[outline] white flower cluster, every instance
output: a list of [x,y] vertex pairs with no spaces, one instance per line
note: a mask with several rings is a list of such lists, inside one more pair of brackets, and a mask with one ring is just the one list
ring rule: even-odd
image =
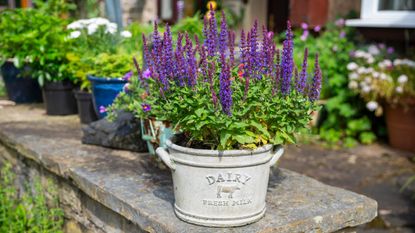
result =
[[377,45],[371,45],[367,47],[367,50],[358,50],[350,54],[354,58],[354,61],[347,64],[348,76],[349,80],[348,87],[361,95],[367,102],[366,106],[370,111],[374,111],[377,116],[381,115],[383,111],[382,107],[376,100],[380,99],[393,100],[403,95],[411,86],[407,85],[413,77],[412,75],[415,73],[415,61],[407,59],[397,59],[393,60],[387,59],[388,55],[393,54],[393,48],[390,47],[386,49],[386,45],[382,44]]
[[[354,57],[358,58],[362,58],[366,60],[366,62],[370,64],[374,63],[375,59],[373,55],[375,55],[375,54],[368,52],[366,52],[362,50],[358,50],[354,52]],[[375,45],[376,49],[378,48]],[[374,52],[376,51],[371,51]],[[378,51],[377,53],[379,53]]]
[[415,61],[407,59],[396,59],[393,61],[393,65],[396,66],[400,66],[404,65],[415,68]]
[[347,66],[347,68],[350,72],[348,78],[349,76],[349,82],[348,87],[351,89],[358,90],[360,86],[360,90],[364,93],[368,93],[372,90],[374,89],[374,80],[380,79],[381,80],[385,80],[389,82],[393,81],[392,77],[391,77],[385,73],[376,71],[374,68],[370,67],[359,66],[358,64],[354,62],[350,62]]
[[[108,34],[114,34],[116,33],[118,29],[117,24],[109,21],[108,19],[97,17],[98,18],[83,19],[75,21],[68,25],[67,28],[69,30],[75,30],[70,33],[69,38],[72,39],[78,38],[81,34],[81,30],[86,30],[89,36],[90,35],[91,35],[98,31],[100,27],[104,28],[104,32]],[[120,34],[122,37],[129,38],[132,36],[131,32],[127,31],[122,31]]]
[[384,60],[378,63],[379,68],[384,69],[391,68],[393,64],[391,60],[387,59]]

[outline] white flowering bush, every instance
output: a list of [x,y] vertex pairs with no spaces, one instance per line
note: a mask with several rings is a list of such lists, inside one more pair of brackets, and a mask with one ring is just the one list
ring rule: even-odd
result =
[[119,31],[116,23],[111,22],[107,19],[103,18],[92,18],[88,19],[83,19],[75,21],[66,26],[70,33],[66,41],[71,44],[72,51],[66,55],[68,62],[67,68],[71,75],[79,81],[81,90],[90,91],[90,83],[86,75],[95,75],[99,77],[112,78],[118,78],[129,72],[132,68],[131,58],[133,53],[137,53],[133,46],[132,33],[126,30]]
[[119,31],[116,23],[111,22],[107,19],[98,17],[98,18],[83,19],[75,21],[69,24],[66,29],[70,31],[70,33],[67,39],[73,42],[78,52],[87,53],[97,54],[102,53],[114,53],[117,49],[118,45],[122,44],[124,41],[128,41],[132,36],[131,32],[127,31]]
[[385,44],[372,44],[366,48],[352,52],[351,55],[353,61],[346,66],[349,71],[349,80],[348,87],[359,94],[366,102],[366,106],[370,111],[374,111],[377,116],[383,115],[382,103],[396,104],[400,104],[404,105],[407,99],[415,97],[415,61],[408,59],[397,59],[392,47],[386,48]]

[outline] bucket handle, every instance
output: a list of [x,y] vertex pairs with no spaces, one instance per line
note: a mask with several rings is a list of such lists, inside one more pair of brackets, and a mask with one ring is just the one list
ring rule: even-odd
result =
[[167,166],[173,171],[174,171],[176,167],[173,161],[171,160],[170,155],[166,150],[166,149],[162,147],[158,147],[156,150],[156,153],[166,165]]
[[281,146],[279,146],[275,149],[274,154],[272,158],[269,163],[270,167],[274,165],[279,159],[283,154],[284,152],[284,148]]

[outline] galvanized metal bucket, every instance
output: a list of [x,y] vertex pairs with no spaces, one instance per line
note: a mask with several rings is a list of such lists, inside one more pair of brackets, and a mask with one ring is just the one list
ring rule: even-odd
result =
[[266,208],[265,200],[267,191],[270,167],[275,164],[282,155],[284,151],[281,146],[274,149],[272,145],[268,145],[252,150],[230,150],[226,151],[195,149],[175,145],[169,139],[166,143],[167,149],[160,147],[156,151],[159,156],[171,170],[173,178],[175,201],[174,207],[176,215],[182,220],[199,225],[221,227],[240,226],[255,222],[264,216]]

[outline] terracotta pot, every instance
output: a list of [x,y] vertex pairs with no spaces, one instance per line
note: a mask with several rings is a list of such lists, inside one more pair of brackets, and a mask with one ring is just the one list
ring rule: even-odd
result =
[[415,152],[415,99],[405,101],[405,106],[401,105],[386,105],[386,121],[388,132],[390,145],[396,148]]

